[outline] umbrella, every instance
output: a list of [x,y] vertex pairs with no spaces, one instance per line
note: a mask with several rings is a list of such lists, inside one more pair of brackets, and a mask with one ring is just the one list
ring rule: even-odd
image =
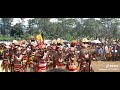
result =
[[45,45],[46,44],[50,44],[51,40],[44,40]]
[[82,41],[83,42],[88,42],[88,39],[87,38],[83,38]]
[[19,42],[17,40],[13,40],[13,43]]
[[57,40],[55,38],[52,42],[52,44],[57,44]]
[[59,37],[57,40],[57,43],[60,43],[61,41],[61,39]]
[[92,41],[90,42],[92,43],[102,43],[98,40],[94,40]]
[[113,42],[113,44],[118,44],[115,42]]

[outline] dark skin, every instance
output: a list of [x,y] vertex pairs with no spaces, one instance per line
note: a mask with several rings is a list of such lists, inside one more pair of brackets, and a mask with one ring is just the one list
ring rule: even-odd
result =
[[[19,71],[21,67],[23,68],[21,65],[21,64],[23,60],[23,56],[25,55],[22,55],[22,51],[21,50],[17,50],[17,47],[15,47],[14,50],[14,58],[13,56],[14,60],[13,58],[13,64],[14,71],[12,72],[20,72],[15,70],[17,69],[14,67],[15,66],[19,64]],[[18,58],[21,57],[21,58],[20,62],[17,58]],[[18,47],[19,47],[19,46],[18,45]]]
[[80,72],[93,72],[93,70],[91,66],[91,58],[90,53],[88,58],[83,57],[84,59],[79,63],[81,64],[80,67]]
[[[28,46],[29,47],[30,46],[32,50],[29,51],[28,49],[27,56],[29,57],[28,60],[30,58],[33,52],[37,51],[39,52],[35,53],[34,57],[32,61],[33,61],[33,64],[34,62],[36,66],[39,62],[39,60],[43,58],[44,52],[47,52],[47,54],[45,58],[46,61],[50,62],[50,63],[53,67],[51,68],[55,68],[57,66],[55,65],[59,63],[59,58],[63,59],[63,62],[66,62],[67,65],[69,65],[68,62],[69,62],[71,58],[76,58],[77,53],[76,55],[74,51],[73,52],[69,50],[67,52],[66,50],[66,46],[64,49],[58,48],[57,49],[57,45],[52,45],[55,47],[53,48],[49,47],[46,49],[40,49],[31,45],[30,43]],[[16,54],[16,50],[13,50],[14,53],[12,54]],[[81,59],[81,57],[80,57],[77,59]],[[78,60],[75,61],[80,62]],[[30,60],[27,61],[30,62]],[[74,44],[73,46],[75,46]],[[14,48],[14,45],[13,46]],[[81,53],[80,54],[81,56]]]
[[10,68],[10,64],[8,58],[9,60],[9,52],[7,48],[4,48],[3,57],[3,61],[1,66],[2,66],[4,70],[5,68],[5,72],[9,72],[8,71]]
[[[0,59],[3,59],[3,52],[1,52]],[[3,50],[3,48],[4,47],[0,46],[0,50]]]

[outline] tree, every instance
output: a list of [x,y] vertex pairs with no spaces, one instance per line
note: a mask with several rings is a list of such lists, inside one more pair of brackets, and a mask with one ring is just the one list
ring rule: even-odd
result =
[[70,39],[75,39],[83,37],[87,37],[96,39],[97,38],[111,38],[115,37],[118,38],[120,34],[120,30],[119,32],[120,26],[119,28],[120,23],[118,19],[114,18],[100,18],[100,20],[96,20],[95,18],[90,18],[86,19],[82,18],[57,18],[58,20],[58,22],[50,22],[50,19],[52,18],[36,18],[29,20],[27,29],[29,34],[37,34],[41,32],[43,33],[46,39],[50,39],[59,38],[67,39],[72,40]]
[[78,19],[78,23],[77,21],[76,26],[74,29],[76,31],[78,38],[81,38],[83,36],[83,32],[84,28],[83,24],[82,20],[83,21],[82,19]]
[[13,21],[13,18],[1,18],[1,28],[2,26],[1,30],[1,34],[9,36],[11,29],[11,25]]
[[20,36],[23,35],[23,28],[21,23],[18,23],[12,27],[11,32],[10,34],[12,34],[10,35],[15,37],[16,36],[22,37]]
[[120,32],[118,32],[119,29],[118,28],[120,24],[119,19],[115,18],[102,18],[100,19],[103,24],[104,28],[104,34],[105,38],[106,38],[110,40],[115,37],[119,35],[116,34]]
[[33,34],[37,28],[37,25],[35,19],[32,19],[28,21],[28,28],[27,26],[28,32],[29,34]]
[[111,36],[110,34],[111,38],[114,37],[115,39],[119,38],[119,27],[120,23],[118,19],[114,19],[111,25]]
[[97,37],[99,33],[98,32],[100,27],[99,26],[100,23],[96,20],[93,18],[89,19],[84,20],[83,27],[84,25],[84,30],[82,32],[86,38],[87,37],[89,36],[90,37],[98,38]]

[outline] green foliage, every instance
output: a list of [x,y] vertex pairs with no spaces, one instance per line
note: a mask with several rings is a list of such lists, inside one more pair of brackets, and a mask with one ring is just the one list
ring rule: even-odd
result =
[[13,41],[15,38],[14,37],[10,37],[1,35],[0,37],[0,41]]
[[75,40],[79,38],[80,39],[84,37],[87,37],[89,39],[103,38],[114,39],[120,39],[120,20],[117,18],[100,18],[100,20],[97,20],[93,18],[84,19],[82,18],[57,18],[58,20],[58,22],[50,22],[50,19],[52,18],[36,18],[28,20],[28,26],[25,26],[23,25],[24,21],[25,18],[19,18],[23,21],[20,23],[13,25],[12,26],[13,18],[1,18],[0,23],[0,34],[1,32],[0,40],[11,40],[15,39],[19,40],[24,39],[29,40],[30,36],[33,35],[35,36],[41,32],[44,34],[44,38],[47,39],[53,39],[62,38],[68,40]]
[[21,37],[22,34],[23,36],[23,31],[22,24],[20,23],[18,23],[12,27],[11,32],[11,36],[17,36]]

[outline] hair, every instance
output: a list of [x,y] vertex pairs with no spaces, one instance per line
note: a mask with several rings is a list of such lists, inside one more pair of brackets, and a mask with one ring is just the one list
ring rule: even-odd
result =
[[67,70],[59,68],[55,68],[53,69],[52,69],[46,72],[69,72]]

